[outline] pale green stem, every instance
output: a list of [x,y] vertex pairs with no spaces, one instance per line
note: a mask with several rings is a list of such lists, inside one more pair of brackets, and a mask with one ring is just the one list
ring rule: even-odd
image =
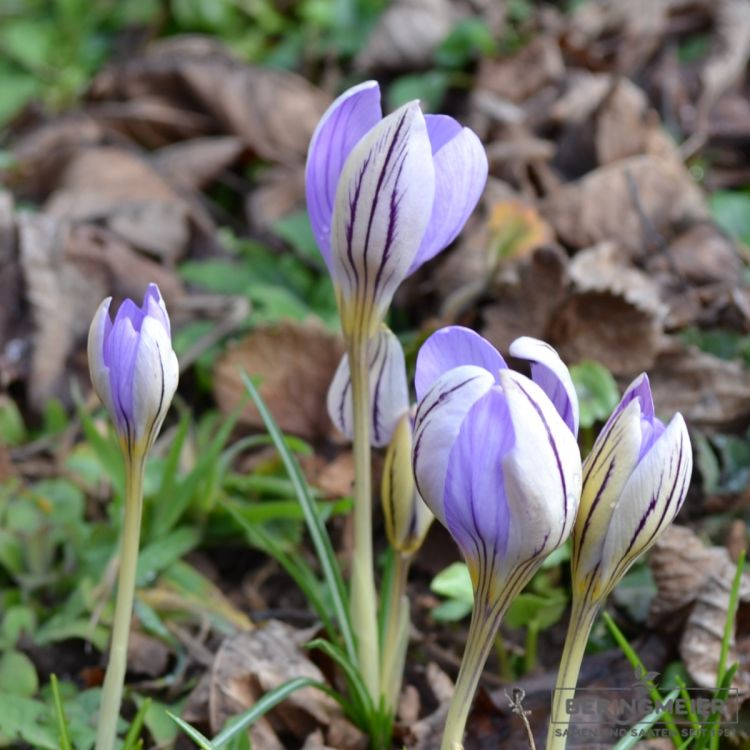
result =
[[395,555],[395,563],[383,643],[381,678],[381,691],[387,708],[396,711],[401,688],[406,651],[408,646],[410,613],[409,602],[405,592],[411,560],[411,556],[407,556],[397,551]]
[[132,614],[141,521],[143,494],[143,477],[145,456],[126,456],[126,476],[124,518],[116,601],[108,664],[102,690],[95,750],[113,750],[115,743],[127,662],[127,649]]
[[585,650],[591,629],[599,610],[600,602],[593,602],[587,599],[580,601],[574,598],[568,629],[559,668],[556,686],[553,694],[551,715],[546,746],[547,750],[562,750],[566,747],[568,726],[570,721],[570,713],[566,703],[573,699]]
[[[459,750],[463,747],[462,742],[467,720],[479,681],[486,661],[495,641],[495,637],[502,618],[513,597],[510,592],[504,592],[502,600],[491,604],[476,599],[467,637],[465,650],[446,720],[446,724],[442,740],[441,750]],[[490,590],[480,582],[477,591]]]
[[380,693],[379,684],[379,656],[377,622],[377,601],[374,577],[372,528],[372,487],[371,468],[369,368],[368,363],[367,340],[351,340],[348,351],[352,388],[354,438],[353,443],[355,471],[354,494],[354,546],[351,576],[351,619],[357,638],[358,659],[361,675],[373,701],[377,705]]

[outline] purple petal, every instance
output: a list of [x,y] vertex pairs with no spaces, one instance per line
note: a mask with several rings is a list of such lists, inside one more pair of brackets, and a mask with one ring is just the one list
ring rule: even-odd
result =
[[445,481],[444,507],[446,526],[467,558],[478,568],[490,566],[496,558],[505,556],[510,523],[508,501],[506,497],[503,465],[505,455],[513,448],[515,436],[505,396],[501,389],[496,385],[475,402],[463,420],[449,456]]
[[157,285],[153,283],[150,283],[144,296],[142,308],[145,314],[157,320],[164,328],[168,336],[171,336],[171,328],[169,318],[163,298]]
[[579,424],[579,409],[578,400],[574,385],[568,369],[554,349],[543,341],[529,337],[522,337],[515,340],[511,345],[509,351],[512,356],[531,362],[531,376],[533,381],[539,385],[551,401],[573,434],[577,436]]
[[117,425],[120,432],[126,432],[131,438],[135,436],[133,401],[134,367],[139,343],[139,336],[133,322],[135,317],[140,325],[141,318],[137,318],[134,311],[141,312],[131,300],[126,300],[121,306],[116,317],[109,337],[105,343],[105,362],[109,368],[112,399]]
[[[409,271],[411,273],[442,250],[456,238],[474,209],[485,186],[488,170],[486,153],[476,134],[464,127],[452,138],[441,146],[434,155],[435,175],[435,197],[429,224]],[[448,130],[447,125],[439,124],[435,126],[436,140],[445,136]]]
[[332,275],[340,291],[342,320],[345,333],[372,336],[374,326],[382,319],[397,287],[405,277],[422,240],[431,213],[434,195],[434,171],[424,118],[416,102],[406,105],[384,119],[357,144],[344,165],[336,194],[332,235]]
[[442,374],[455,367],[463,365],[475,365],[484,368],[496,378],[500,369],[506,369],[507,365],[497,350],[487,341],[473,330],[459,326],[449,326],[436,331],[425,341],[418,353],[415,376],[415,388],[417,397],[420,401],[432,385]]
[[443,507],[446,471],[451,450],[464,418],[476,401],[482,397],[495,383],[494,377],[484,368],[468,365],[452,368],[436,381],[419,402],[415,419],[414,444],[412,457],[418,492],[435,515],[445,525],[445,517]]
[[425,114],[425,119],[427,127],[433,155],[439,151],[445,144],[457,136],[461,132],[462,127],[454,118],[444,115]]
[[333,102],[319,123],[311,140],[306,167],[306,198],[312,229],[322,255],[329,269],[332,269],[331,254],[331,228],[337,185],[347,158],[355,146],[382,118],[379,87],[376,81],[368,81],[348,90]]

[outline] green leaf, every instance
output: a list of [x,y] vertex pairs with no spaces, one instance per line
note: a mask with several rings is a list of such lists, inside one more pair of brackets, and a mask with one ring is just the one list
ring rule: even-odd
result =
[[740,191],[720,190],[713,193],[709,199],[709,206],[714,219],[726,232],[746,245],[750,245],[750,190],[745,189]]
[[314,236],[307,211],[301,211],[289,215],[275,222],[272,227],[274,232],[291,246],[299,258],[320,271],[325,272],[326,267]]
[[22,444],[27,438],[27,433],[23,418],[19,409],[15,401],[7,396],[0,396],[0,441],[12,446]]
[[35,694],[38,688],[38,678],[33,662],[23,653],[16,650],[7,650],[0,657],[0,693],[9,693],[20,696],[31,697]]
[[242,379],[261,416],[270,435],[294,484],[297,497],[304,511],[306,524],[323,571],[323,575],[329,588],[335,613],[348,657],[352,662],[356,662],[355,640],[349,616],[348,601],[337,559],[325,527],[320,518],[306,481],[297,461],[286,445],[283,435],[253,383],[246,373],[242,373]]
[[468,568],[465,563],[457,562],[448,566],[434,577],[430,585],[430,589],[435,593],[447,598],[467,603],[473,606],[473,587]]
[[580,426],[584,429],[592,427],[595,423],[606,420],[617,405],[620,397],[616,382],[610,372],[600,363],[588,360],[570,367],[570,372],[578,395],[580,411]]
[[391,85],[388,91],[388,102],[391,108],[395,109],[406,103],[415,99],[419,99],[423,102],[425,111],[433,112],[439,109],[447,91],[449,83],[449,74],[444,71],[433,70],[425,73],[410,74],[399,77]]
[[438,622],[456,622],[462,620],[471,613],[473,607],[473,603],[455,599],[443,602],[432,610],[431,617]]
[[540,630],[547,629],[559,621],[566,609],[568,600],[564,592],[557,590],[553,594],[546,596],[530,593],[521,593],[512,602],[504,618],[504,622],[511,628],[520,628],[525,627],[533,621]]
[[49,714],[49,709],[44,703],[11,693],[0,693],[0,737],[9,740],[19,739],[39,750],[59,750],[59,744],[54,729],[48,724]]
[[196,729],[182,719],[171,712],[167,710],[167,714],[182,730],[191,739],[203,750],[216,750],[212,742]]
[[69,732],[67,721],[56,675],[53,673],[50,677],[50,684],[53,700],[55,716],[57,723],[60,741],[60,750],[73,750],[73,748]]
[[136,586],[143,586],[153,581],[159,574],[196,547],[201,539],[201,532],[194,528],[182,527],[170,533],[161,539],[154,541],[140,551],[137,565]]
[[439,66],[456,69],[464,67],[480,55],[491,55],[495,47],[493,35],[486,22],[479,18],[468,18],[458,23],[446,38],[442,41],[435,54],[435,61]]

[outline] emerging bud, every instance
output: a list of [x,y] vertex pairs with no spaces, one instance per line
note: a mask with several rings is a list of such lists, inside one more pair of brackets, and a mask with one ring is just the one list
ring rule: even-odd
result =
[[413,436],[413,424],[412,415],[405,411],[397,425],[385,456],[381,493],[381,498],[385,520],[386,534],[393,549],[405,556],[413,555],[421,546],[434,517],[416,490],[411,460]]
[[178,364],[176,355],[172,348],[169,318],[157,284],[149,284],[141,308],[127,298],[120,307],[113,322],[109,313],[111,298],[105,299],[98,308],[89,330],[88,347],[89,368],[94,389],[112,417],[122,442],[131,455],[145,453],[154,442],[175,392],[178,380]]
[[685,422],[678,412],[666,427],[655,415],[652,396],[647,376],[643,373],[629,387],[600,434],[584,464],[584,481],[580,508],[574,532],[573,577],[577,594],[593,601],[600,601],[610,592],[636,559],[651,547],[679,512],[688,490],[692,469],[691,445]]

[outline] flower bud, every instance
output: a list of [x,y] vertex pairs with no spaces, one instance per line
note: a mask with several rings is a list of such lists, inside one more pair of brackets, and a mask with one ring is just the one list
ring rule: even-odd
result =
[[88,356],[91,378],[95,391],[111,415],[120,438],[130,453],[144,453],[150,448],[158,433],[175,392],[178,380],[178,364],[176,355],[172,348],[169,318],[157,284],[149,284],[141,308],[128,298],[122,303],[113,322],[109,313],[111,298],[104,299],[93,318],[88,337]]

